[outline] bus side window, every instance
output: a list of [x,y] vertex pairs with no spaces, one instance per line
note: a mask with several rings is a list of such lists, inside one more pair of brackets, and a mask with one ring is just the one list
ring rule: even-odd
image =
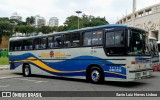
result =
[[107,32],[106,35],[106,47],[114,47],[114,32]]
[[13,47],[14,45],[14,50],[17,51],[21,51],[22,49],[22,44],[23,46],[22,41],[15,41]]
[[23,49],[26,50],[33,50],[33,40],[31,39],[29,40],[24,40],[23,43],[23,47],[24,45]]
[[59,47],[58,48],[61,47],[62,47],[62,36],[55,36],[54,39],[54,47],[57,47],[55,48]]
[[54,48],[54,37],[48,37],[48,48]]
[[64,47],[71,47],[71,34],[64,34]]
[[122,29],[121,31],[107,32],[106,35],[106,50],[108,55],[121,55],[125,53],[124,37],[124,32]]
[[93,32],[87,32],[83,33],[83,45],[85,46],[87,46],[91,45],[92,33]]
[[80,46],[80,33],[73,33],[72,36],[72,47],[76,47]]
[[46,40],[48,39],[44,38],[41,38],[41,49],[45,49],[46,47]]
[[102,41],[103,33],[102,31],[95,31],[94,33],[93,31],[92,38],[92,45],[102,45]]
[[35,49],[41,49],[41,40],[42,39],[39,38],[35,39]]

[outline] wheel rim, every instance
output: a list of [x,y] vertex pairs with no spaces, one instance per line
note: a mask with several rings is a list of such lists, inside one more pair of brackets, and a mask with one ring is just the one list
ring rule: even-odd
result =
[[29,68],[27,66],[25,69],[25,75],[28,76],[29,74]]
[[95,82],[99,81],[100,75],[99,71],[95,70],[93,70],[91,74],[91,77],[94,82]]

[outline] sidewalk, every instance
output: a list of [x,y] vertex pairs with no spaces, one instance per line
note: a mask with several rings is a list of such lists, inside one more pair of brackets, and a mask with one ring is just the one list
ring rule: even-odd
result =
[[9,65],[0,65],[0,70],[9,70]]

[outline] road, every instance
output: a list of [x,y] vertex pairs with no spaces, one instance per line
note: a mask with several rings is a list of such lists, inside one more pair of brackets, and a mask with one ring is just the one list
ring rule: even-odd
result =
[[[160,91],[160,72],[154,72],[152,76],[152,77],[134,82],[111,82],[107,81],[101,84],[94,84],[86,82],[85,80],[77,79],[59,78],[50,76],[32,75],[32,77],[24,77],[20,74],[14,74],[14,72],[11,72],[7,70],[1,70],[0,73],[0,91],[41,91]],[[117,98],[118,97],[113,98],[109,97],[109,98],[103,97],[100,98],[105,100],[107,99],[116,100]],[[160,98],[154,98],[148,97],[150,98],[145,97],[145,99],[145,100],[157,99],[158,100]],[[78,99],[79,100],[83,98],[68,98],[68,100],[73,99],[73,100]],[[122,98],[122,100],[128,99],[127,98],[127,97]],[[96,100],[98,98],[92,98]],[[135,96],[133,99],[134,100],[135,100]],[[144,99],[144,98],[140,97],[143,99]],[[132,100],[132,98],[130,98],[131,100]],[[66,97],[65,99],[67,99]],[[61,100],[60,98],[59,100]]]

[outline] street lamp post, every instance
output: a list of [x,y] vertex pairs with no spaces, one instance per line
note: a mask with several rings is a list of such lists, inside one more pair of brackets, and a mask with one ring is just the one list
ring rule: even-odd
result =
[[76,12],[78,15],[78,30],[79,28],[79,14],[83,12],[81,11],[76,11]]

